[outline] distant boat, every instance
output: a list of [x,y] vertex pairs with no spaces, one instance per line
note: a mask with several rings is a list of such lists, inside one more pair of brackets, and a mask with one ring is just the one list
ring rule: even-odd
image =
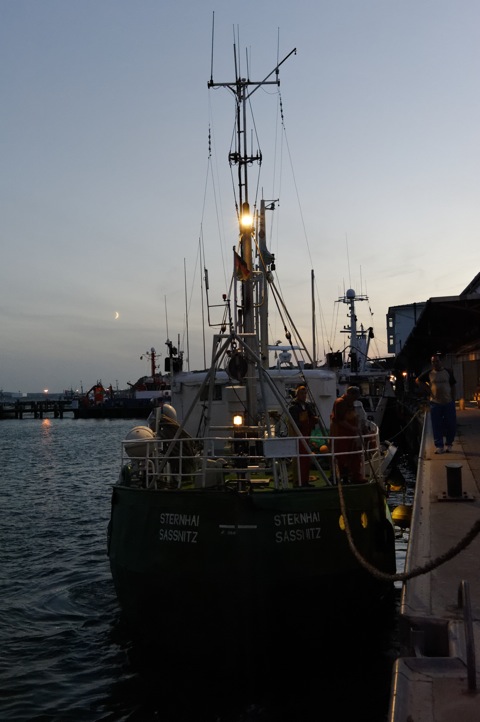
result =
[[[276,366],[270,369],[266,313],[270,289],[274,292],[274,257],[255,244],[265,221],[263,201],[255,222],[249,215],[247,169],[256,159],[247,152],[246,108],[256,88],[277,83],[280,64],[268,76],[276,79],[256,83],[238,75],[232,83],[218,83],[232,92],[236,100],[237,149],[228,156],[238,167],[240,242],[232,257],[232,290],[224,299],[224,323],[213,337],[211,367],[202,371],[172,373],[171,402],[155,409],[147,424],[134,426],[124,439],[118,479],[113,487],[108,535],[108,554],[114,586],[126,622],[147,641],[160,634],[159,654],[173,647],[186,664],[195,652],[202,658],[218,648],[217,665],[229,667],[241,647],[248,658],[249,651],[298,634],[301,627],[311,636],[320,627],[331,626],[332,614],[375,615],[394,589],[389,576],[396,571],[394,529],[387,502],[383,473],[386,453],[379,441],[378,427],[372,423],[367,434],[358,436],[357,454],[364,472],[364,483],[348,483],[340,478],[334,439],[328,434],[328,419],[337,391],[337,375],[330,369],[310,367],[295,361],[295,346],[284,348]],[[304,384],[321,420],[314,437],[303,437],[290,411],[291,392]],[[308,480],[302,477],[300,469],[303,459],[308,458]],[[298,663],[296,659],[283,659],[280,666]],[[260,675],[262,669],[249,669],[251,675]]]
[[343,351],[332,352],[327,354],[327,367],[335,371],[337,379],[337,394],[342,395],[349,386],[359,386],[361,393],[361,402],[367,419],[374,422],[381,430],[387,411],[394,408],[396,398],[394,386],[392,382],[392,370],[387,359],[383,358],[372,358],[370,354],[370,343],[374,336],[374,327],[366,327],[358,321],[357,316],[358,310],[356,302],[368,302],[368,296],[363,294],[357,295],[354,289],[348,289],[338,302],[346,304],[348,309],[348,323],[342,328],[341,333],[348,335],[348,342]]
[[151,368],[150,375],[142,376],[134,383],[129,383],[129,389],[121,390],[114,390],[112,386],[105,387],[101,381],[97,381],[86,393],[79,396],[76,403],[71,401],[75,419],[98,418],[126,418],[146,420],[154,407],[161,403],[170,402],[170,376],[157,373],[157,354],[153,347],[145,355],[150,360]]

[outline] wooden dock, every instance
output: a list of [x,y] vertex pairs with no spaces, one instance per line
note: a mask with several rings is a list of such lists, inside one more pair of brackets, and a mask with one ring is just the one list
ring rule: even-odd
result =
[[150,399],[137,399],[133,396],[118,396],[111,402],[96,404],[92,403],[87,405],[77,398],[50,399],[38,398],[0,399],[0,420],[7,419],[18,419],[37,418],[42,419],[47,417],[54,418],[95,419],[133,419],[146,420],[151,412],[153,405]]
[[435,456],[429,413],[426,414],[419,456],[414,504],[404,573],[411,576],[403,585],[399,620],[400,654],[394,665],[388,722],[479,722],[480,716],[480,409],[471,407],[457,410],[457,433],[452,452]]
[[0,419],[46,418],[44,417],[63,418],[66,413],[71,417],[74,413],[74,404],[69,400],[42,399],[38,400],[21,398],[22,399],[8,400],[0,401]]

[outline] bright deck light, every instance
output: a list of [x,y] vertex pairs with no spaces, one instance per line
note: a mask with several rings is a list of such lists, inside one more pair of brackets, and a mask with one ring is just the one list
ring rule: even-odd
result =
[[242,210],[240,218],[240,224],[242,229],[247,230],[251,230],[253,227],[253,217],[250,212],[249,203],[243,203]]

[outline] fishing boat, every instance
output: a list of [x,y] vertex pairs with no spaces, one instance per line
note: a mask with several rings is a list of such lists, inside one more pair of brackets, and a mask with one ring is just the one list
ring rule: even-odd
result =
[[[118,479],[113,486],[108,537],[108,556],[115,589],[125,622],[145,640],[159,638],[161,645],[186,663],[197,650],[200,658],[215,651],[217,666],[230,666],[239,655],[248,661],[254,650],[276,649],[288,639],[313,638],[332,623],[333,615],[375,614],[392,592],[396,566],[394,529],[387,502],[384,480],[385,454],[375,423],[359,436],[356,451],[363,469],[362,483],[351,483],[339,474],[338,437],[329,437],[329,415],[337,393],[335,372],[299,358],[307,346],[295,335],[293,321],[283,307],[289,343],[269,345],[266,318],[269,298],[278,298],[274,275],[276,261],[264,244],[265,201],[251,214],[246,170],[258,159],[247,148],[246,107],[256,89],[266,85],[279,86],[279,70],[291,51],[261,83],[238,76],[231,83],[208,82],[209,88],[227,87],[236,99],[237,147],[228,160],[238,166],[239,241],[232,255],[232,291],[223,297],[221,323],[214,333],[210,367],[201,371],[172,373],[171,402],[155,408],[146,424],[134,426],[123,441]],[[291,411],[292,392],[304,385],[319,420],[310,437],[303,436]],[[308,479],[302,477],[300,466],[308,458]],[[251,675],[262,675],[262,669],[249,667]],[[270,354],[276,355],[276,363],[270,364]]]
[[343,394],[348,386],[354,385],[359,387],[361,391],[361,402],[367,419],[374,422],[381,431],[386,418],[387,413],[394,410],[396,398],[391,366],[392,360],[385,358],[371,358],[370,345],[374,335],[374,330],[372,326],[365,327],[362,323],[358,323],[358,310],[357,303],[370,301],[366,294],[357,294],[354,289],[350,288],[336,301],[347,305],[347,324],[343,326],[340,332],[347,335],[347,343],[342,351],[333,352],[326,354],[327,366],[335,371],[337,379],[337,395]]
[[147,419],[155,405],[170,401],[170,379],[168,374],[163,375],[158,372],[158,354],[153,346],[151,349],[140,356],[140,360],[148,359],[150,366],[150,374],[141,376],[133,383],[127,382],[129,388],[123,389],[114,389],[111,384],[105,387],[100,379],[85,393],[79,395],[74,404],[72,403],[74,418],[79,419],[104,418]]

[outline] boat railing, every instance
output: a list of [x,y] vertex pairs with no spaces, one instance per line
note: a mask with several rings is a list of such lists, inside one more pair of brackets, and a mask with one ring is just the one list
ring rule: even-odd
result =
[[[119,483],[143,488],[170,489],[235,487],[240,488],[290,488],[296,464],[299,473],[301,460],[306,457],[310,459],[312,473],[316,486],[336,485],[341,480],[339,470],[342,460],[354,455],[361,455],[361,466],[365,480],[374,479],[383,484],[382,464],[385,452],[380,443],[378,427],[358,437],[321,436],[319,440],[299,436],[265,437],[240,431],[231,436],[193,437],[166,439],[159,437],[123,441],[120,479]],[[340,443],[346,439],[350,441],[350,450]]]

